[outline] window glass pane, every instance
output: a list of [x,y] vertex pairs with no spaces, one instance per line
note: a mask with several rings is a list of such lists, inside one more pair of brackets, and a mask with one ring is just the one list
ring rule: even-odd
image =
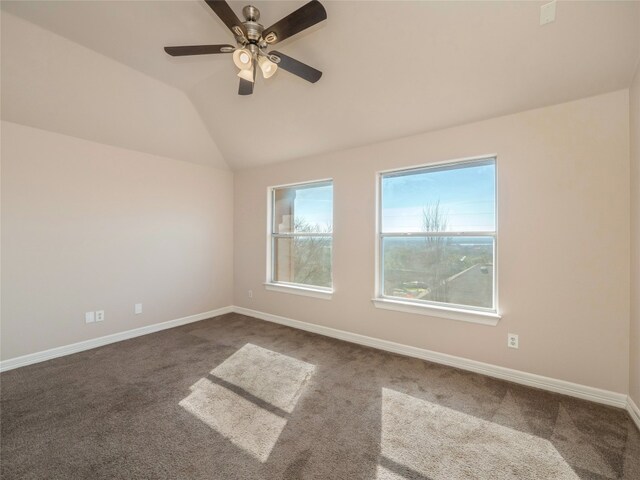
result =
[[331,260],[332,238],[328,236],[293,236],[291,237],[275,237],[273,245],[273,281],[331,288],[332,284],[331,271]]
[[332,182],[321,182],[307,185],[278,188],[274,189],[273,228],[273,233],[291,233],[295,232],[318,233],[328,233],[332,231],[333,196]]
[[382,179],[382,233],[442,231],[473,232],[495,232],[495,159],[474,162],[413,170],[384,175]]
[[383,292],[385,296],[486,308],[493,308],[494,241],[492,237],[431,236],[427,237],[383,237],[382,247],[384,272]]

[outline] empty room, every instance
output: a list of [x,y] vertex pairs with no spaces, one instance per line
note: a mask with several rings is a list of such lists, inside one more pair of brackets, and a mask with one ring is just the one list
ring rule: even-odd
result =
[[3,480],[297,480],[640,480],[640,1],[555,1],[147,0],[0,0],[1,181],[0,476]]

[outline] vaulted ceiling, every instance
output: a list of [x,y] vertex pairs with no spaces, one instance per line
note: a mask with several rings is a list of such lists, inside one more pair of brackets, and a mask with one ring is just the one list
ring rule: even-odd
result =
[[[185,58],[171,58],[162,51],[165,45],[233,43],[232,35],[203,1],[45,1],[2,2],[2,9],[186,93],[215,145],[206,147],[206,155],[220,155],[231,168],[242,168],[338,150],[599,94],[629,86],[640,55],[640,2],[558,2],[556,22],[541,27],[539,23],[541,2],[442,2],[324,1],[328,20],[280,44],[277,49],[325,72],[319,83],[311,84],[280,70],[270,80],[258,79],[253,96],[237,96],[238,80],[230,55],[214,55]],[[256,1],[265,27],[299,7],[304,1]],[[230,2],[238,17],[245,2]],[[165,108],[174,108],[169,100]]]

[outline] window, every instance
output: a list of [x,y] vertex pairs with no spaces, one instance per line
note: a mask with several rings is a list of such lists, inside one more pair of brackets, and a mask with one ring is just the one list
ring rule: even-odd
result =
[[307,289],[330,293],[332,289],[333,186],[332,180],[289,186],[270,188],[271,213],[269,242],[270,258],[267,285],[275,285],[287,287]]
[[418,306],[488,314],[496,318],[496,158],[478,159],[380,174],[379,237],[378,298],[392,300]]

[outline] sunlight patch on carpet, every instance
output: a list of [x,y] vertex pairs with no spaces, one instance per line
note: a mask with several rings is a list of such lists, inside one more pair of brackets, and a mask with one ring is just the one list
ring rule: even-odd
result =
[[430,480],[443,480],[471,478],[480,480],[529,479],[580,480],[576,474],[550,442],[544,439],[435,404],[391,389],[382,388],[381,456],[399,468],[389,469],[386,464],[378,468],[378,480],[387,480],[403,478],[402,469],[409,470]]
[[192,386],[193,392],[186,398],[180,402],[180,406],[208,425],[237,446],[241,448],[262,462],[266,461],[281,432],[286,424],[286,419],[278,416],[259,407],[237,394],[204,378]]
[[211,372],[210,378],[203,378],[190,387],[191,393],[179,403],[180,406],[240,448],[261,462],[266,462],[279,437],[286,425],[288,414],[293,411],[305,387],[315,370],[315,366],[287,356],[247,343]]
[[308,380],[315,371],[315,366],[285,355],[251,344],[246,344],[211,372],[215,376],[239,387],[251,394],[288,413],[292,412]]
[[399,474],[395,473],[388,469],[378,464],[377,471],[376,480],[406,480],[406,478]]

